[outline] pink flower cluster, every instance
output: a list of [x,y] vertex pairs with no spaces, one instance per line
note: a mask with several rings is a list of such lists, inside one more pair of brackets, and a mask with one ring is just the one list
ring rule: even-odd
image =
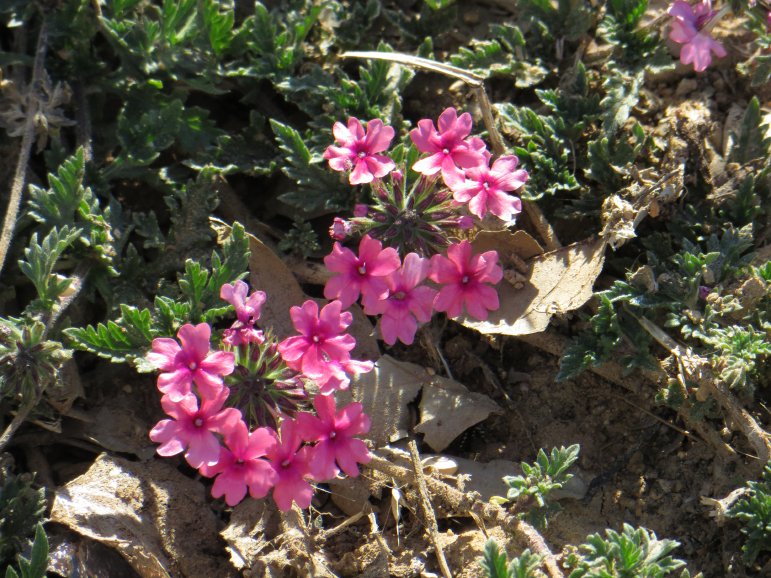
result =
[[[324,258],[327,268],[336,273],[326,284],[324,294],[329,299],[338,299],[332,303],[352,304],[360,298],[367,315],[380,315],[380,329],[385,342],[391,346],[398,340],[408,345],[412,344],[419,324],[429,321],[434,311],[445,312],[452,317],[460,316],[465,308],[469,315],[480,320],[487,319],[489,311],[499,309],[498,294],[492,286],[502,279],[502,268],[497,264],[498,256],[494,250],[478,255],[472,254],[471,244],[466,240],[450,245],[446,256],[434,255],[430,260],[413,253],[407,254],[402,262],[394,248],[383,248],[381,243],[365,234],[360,241],[358,255],[336,242],[331,253]],[[442,287],[438,290],[423,284],[428,278]]]
[[[517,168],[518,158],[513,155],[502,156],[490,166],[491,156],[481,138],[469,136],[472,129],[472,118],[468,112],[458,115],[455,108],[448,108],[439,116],[436,127],[431,119],[421,119],[410,133],[410,138],[419,151],[428,154],[412,166],[413,170],[428,177],[441,173],[446,186],[452,191],[454,199],[460,204],[468,204],[468,211],[481,219],[489,212],[508,222],[521,211],[521,199],[506,194],[522,187],[528,179],[528,172]],[[350,170],[349,180],[351,184],[370,183],[387,175],[396,168],[395,163],[382,153],[389,147],[394,134],[393,128],[383,125],[381,120],[368,121],[366,133],[359,119],[349,118],[347,129],[342,123],[335,123],[333,133],[339,146],[330,145],[323,155],[333,170],[344,172]],[[350,226],[339,217],[333,224],[331,235],[337,240],[342,240],[350,234]]]
[[[369,432],[370,422],[360,403],[352,403],[338,410],[332,395],[316,395],[313,401],[314,413],[303,411],[278,416],[280,427],[250,427],[239,409],[225,406],[231,393],[223,378],[232,374],[242,356],[230,351],[211,351],[211,326],[203,323],[196,325],[186,324],[177,332],[177,339],[159,338],[154,340],[146,359],[160,370],[157,385],[162,395],[161,406],[170,419],[161,420],[150,430],[150,439],[159,444],[157,454],[167,457],[183,453],[187,463],[205,477],[214,478],[212,494],[215,498],[224,496],[227,505],[235,506],[248,494],[255,498],[263,498],[272,490],[273,499],[282,511],[290,509],[293,501],[303,508],[310,506],[313,493],[312,483],[334,478],[341,470],[350,476],[358,476],[358,464],[369,462],[370,456],[366,444],[355,437]],[[284,340],[277,346],[287,364],[303,373],[305,378],[315,380],[323,392],[328,393],[348,385],[348,374],[372,370],[372,363],[352,360],[349,353],[355,344],[354,337],[342,333],[351,323],[351,313],[342,313],[339,300],[328,304],[319,312],[316,303],[308,300],[303,306],[291,308],[292,319],[301,335]],[[257,290],[247,297],[248,288],[244,282],[238,281],[221,287],[221,297],[234,306],[237,320],[224,334],[222,341],[226,348],[238,352],[263,343],[266,337],[256,326],[266,294]]]
[[726,56],[726,51],[722,44],[710,36],[709,27],[716,21],[717,13],[712,10],[711,0],[702,0],[693,6],[683,0],[677,0],[668,8],[668,13],[672,18],[669,38],[673,41],[682,45],[680,51],[680,59],[683,64],[693,64],[695,71],[702,72],[712,63],[712,53],[721,58]]

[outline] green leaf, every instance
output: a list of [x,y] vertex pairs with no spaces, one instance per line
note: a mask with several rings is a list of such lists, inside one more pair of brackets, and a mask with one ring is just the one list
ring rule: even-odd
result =
[[54,228],[38,243],[38,233],[33,233],[28,247],[24,249],[25,260],[19,260],[20,271],[32,281],[37,291],[38,299],[34,304],[32,308],[52,309],[56,301],[70,287],[71,279],[53,273],[58,261],[63,254],[81,234],[81,229],[65,226],[60,228]]
[[202,13],[204,22],[212,48],[219,57],[230,47],[234,37],[233,31],[235,12],[232,0],[204,0]]
[[497,543],[492,539],[488,539],[484,547],[483,556],[480,564],[485,574],[486,578],[511,578],[507,568],[508,561],[505,552],[501,551]]
[[735,142],[729,153],[729,161],[744,164],[759,159],[767,160],[771,151],[771,137],[767,136],[767,126],[763,121],[758,98],[753,96],[743,116],[738,134],[732,134]]

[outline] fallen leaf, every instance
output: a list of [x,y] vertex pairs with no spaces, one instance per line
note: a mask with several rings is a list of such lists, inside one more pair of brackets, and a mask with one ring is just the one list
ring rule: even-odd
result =
[[500,407],[488,397],[483,394],[471,392],[459,382],[439,376],[433,376],[432,381],[423,387],[420,408],[421,421],[413,428],[415,432],[424,433],[424,441],[435,451],[439,452],[443,450],[464,431],[487,418],[493,412],[500,412]]
[[[479,321],[466,317],[460,321],[463,325],[485,334],[524,335],[545,331],[552,315],[577,309],[591,297],[593,285],[603,266],[605,243],[602,239],[589,239],[532,258],[527,262],[531,269],[529,276],[519,290],[505,281],[497,285],[501,307],[491,313],[486,321]],[[485,239],[485,247],[490,248],[490,241]],[[501,238],[506,239],[508,233],[502,232]]]
[[422,398],[420,406],[420,421],[413,431],[425,434],[425,441],[436,451],[441,451],[467,428],[483,420],[493,411],[499,411],[498,406],[483,394],[469,392],[465,386],[453,380],[430,374],[421,366],[411,363],[399,361],[385,355],[376,362],[373,372],[361,375],[354,379],[348,392],[341,392],[339,405],[345,405],[351,398],[362,403],[364,410],[373,421],[367,439],[372,440],[377,448],[407,436],[414,421],[409,405],[422,389]]
[[363,476],[359,476],[355,478],[345,477],[339,477],[327,482],[332,500],[346,515],[351,516],[361,513],[370,504],[369,499],[377,490],[371,481],[365,480]]
[[102,453],[87,472],[55,491],[50,521],[65,525],[77,533],[116,549],[142,578],[165,578],[170,576],[193,577],[224,577],[230,575],[220,560],[206,553],[217,540],[216,518],[206,502],[204,487],[180,473],[175,467],[161,461],[133,462]]
[[361,402],[365,411],[372,421],[371,429],[366,437],[374,443],[375,447],[381,447],[396,439],[407,436],[413,422],[408,405],[414,401],[426,381],[419,377],[421,373],[427,378],[429,377],[423,368],[413,364],[402,363],[385,354],[376,362],[373,371],[353,377],[349,389],[338,394],[338,406],[343,406],[352,400]]

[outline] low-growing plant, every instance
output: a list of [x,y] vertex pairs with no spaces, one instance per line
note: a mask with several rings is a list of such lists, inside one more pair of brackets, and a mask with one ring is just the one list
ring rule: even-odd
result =
[[771,462],[765,466],[761,479],[757,481],[748,481],[747,486],[747,494],[734,504],[727,512],[728,517],[738,519],[741,523],[741,532],[745,538],[742,548],[744,561],[749,565],[753,564],[762,552],[771,552]]

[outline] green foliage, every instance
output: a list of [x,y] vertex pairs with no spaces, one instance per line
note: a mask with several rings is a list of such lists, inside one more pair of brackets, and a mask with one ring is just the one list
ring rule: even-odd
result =
[[44,488],[34,488],[32,476],[25,474],[17,475],[10,473],[8,466],[0,469],[0,564],[7,563],[26,547],[29,538],[35,531],[35,527],[44,517],[46,505]]
[[306,221],[295,221],[291,229],[287,232],[279,243],[278,248],[283,251],[291,253],[306,260],[312,255],[318,253],[321,249],[318,241],[318,237],[310,224]]
[[213,323],[227,313],[229,306],[219,298],[221,285],[243,278],[247,273],[249,253],[248,239],[242,226],[235,222],[229,235],[222,243],[221,252],[215,251],[211,254],[209,268],[189,258],[185,263],[185,270],[179,277],[177,287],[168,287],[164,294],[156,295],[153,308],[140,308],[120,303],[120,317],[116,320],[80,328],[68,328],[64,332],[72,341],[76,348],[93,353],[116,362],[131,362],[140,370],[150,370],[143,362],[143,357],[155,337],[174,337],[178,329],[186,323]]
[[632,75],[625,75],[615,70],[615,74],[609,75],[603,84],[607,96],[601,102],[603,110],[603,129],[606,137],[611,138],[616,134],[628,119],[632,109],[637,104],[644,76],[644,70]]
[[60,229],[55,227],[38,243],[38,233],[33,233],[28,246],[24,251],[25,260],[19,260],[19,269],[33,282],[39,298],[30,305],[32,310],[49,311],[53,309],[56,302],[70,287],[71,279],[54,273],[54,269],[63,254],[81,235],[81,230],[65,226]]
[[579,552],[570,554],[565,565],[572,570],[568,578],[660,578],[671,574],[685,565],[683,561],[672,558],[669,554],[679,546],[678,542],[669,539],[659,540],[654,533],[644,528],[635,528],[628,524],[624,524],[623,531],[619,533],[609,529],[605,531],[605,537],[595,534],[588,536],[585,544],[579,546]]
[[757,96],[753,97],[744,113],[738,134],[732,135],[735,141],[728,158],[732,162],[743,164],[760,159],[768,161],[769,154],[771,154],[771,137],[767,136],[768,126],[764,124],[760,109],[760,104]]
[[485,574],[486,578],[538,578],[541,574],[537,571],[541,563],[541,559],[538,555],[531,553],[529,549],[524,550],[520,555],[509,562],[505,553],[501,551],[498,545],[493,539],[489,539],[486,543],[484,548],[483,557],[480,563]]
[[8,566],[6,570],[5,578],[45,578],[47,574],[49,547],[48,539],[41,523],[36,525],[35,536],[31,552],[31,558],[28,560],[21,556],[18,557],[19,573],[16,572],[13,567]]
[[59,166],[56,174],[52,173],[48,174],[49,190],[30,184],[27,214],[40,225],[39,230],[52,233],[56,228],[60,229],[58,237],[66,237],[65,227],[77,227],[76,244],[80,247],[79,258],[89,258],[110,268],[115,254],[114,242],[111,231],[109,207],[102,209],[97,198],[91,189],[83,186],[85,171],[85,156],[82,148],[78,148],[74,154],[63,161]]
[[771,552],[771,462],[765,466],[761,479],[757,481],[751,481],[747,483],[747,494],[730,508],[727,515],[732,518],[738,519],[742,524],[741,531],[746,538],[742,548],[745,563],[749,565],[753,563],[762,552]]
[[554,3],[550,0],[518,0],[518,6],[522,11],[523,15],[538,36],[544,41],[552,42],[566,40],[573,42],[577,41],[588,31],[592,24],[592,11],[584,0],[558,0]]
[[527,88],[541,83],[547,76],[549,71],[543,66],[541,59],[527,54],[525,38],[518,26],[507,23],[490,25],[490,31],[492,38],[488,40],[473,40],[468,47],[461,47],[457,53],[450,56],[449,61],[455,66],[472,71],[476,74],[485,77],[510,77],[514,79],[515,86],[519,88]]
[[558,509],[556,505],[548,503],[547,498],[552,491],[562,488],[573,476],[566,471],[577,460],[580,449],[580,445],[576,444],[568,447],[553,448],[548,455],[540,448],[535,463],[531,464],[522,461],[520,466],[524,475],[520,476],[507,476],[503,478],[504,483],[509,487],[505,499],[495,498],[496,502],[506,503],[511,502],[515,504],[517,509],[525,512],[532,523],[541,526],[546,526],[547,517]]
[[672,60],[666,52],[662,39],[655,31],[655,27],[645,27],[641,26],[643,16],[648,8],[648,0],[608,0],[605,5],[606,9],[605,15],[598,28],[598,34],[615,47],[614,55],[615,63],[636,70],[654,70],[664,68],[672,65]]

